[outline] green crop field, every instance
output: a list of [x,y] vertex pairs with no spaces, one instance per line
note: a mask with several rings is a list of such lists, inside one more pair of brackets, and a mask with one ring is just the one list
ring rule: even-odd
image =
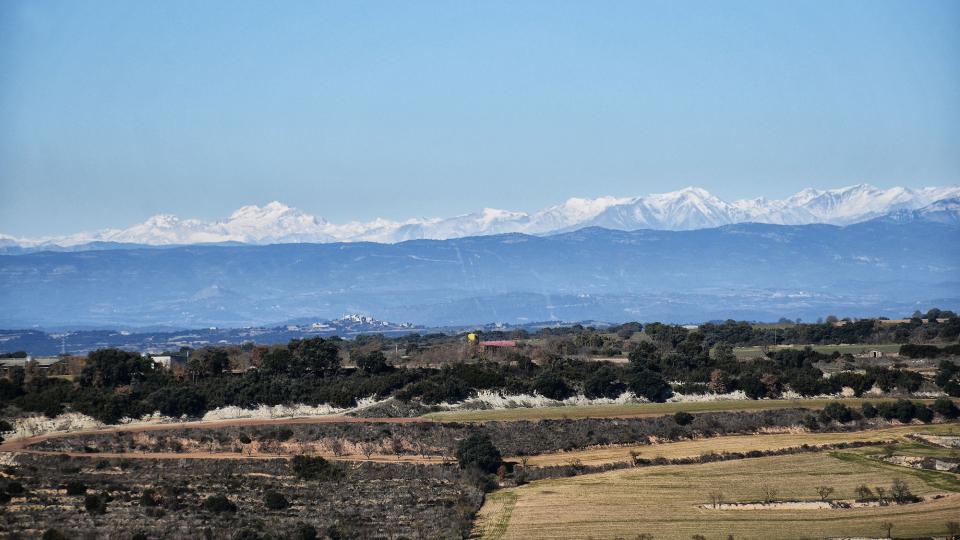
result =
[[[747,459],[696,465],[643,467],[560,479],[543,480],[491,493],[482,509],[474,533],[480,538],[533,540],[544,538],[635,538],[644,533],[656,538],[690,538],[698,533],[710,538],[764,539],[844,537],[885,537],[884,522],[892,523],[894,537],[946,535],[948,522],[960,520],[960,481],[956,474],[912,469],[883,463],[869,457],[875,448]],[[819,486],[833,487],[832,500],[854,500],[857,485],[889,487],[895,477],[906,481],[911,491],[925,500],[912,504],[850,508],[817,508]],[[768,491],[773,492],[775,501],[790,501],[794,506],[771,505],[753,509],[709,507],[711,492],[721,492],[724,503],[761,502]],[[908,444],[897,447],[897,453],[911,449]],[[710,440],[704,439],[703,447],[708,449]]]

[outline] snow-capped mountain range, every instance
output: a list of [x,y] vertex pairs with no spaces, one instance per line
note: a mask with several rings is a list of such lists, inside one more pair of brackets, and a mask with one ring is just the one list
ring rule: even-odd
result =
[[651,229],[668,230],[692,230],[746,222],[792,225],[817,223],[847,225],[897,212],[918,210],[938,201],[960,197],[960,186],[882,189],[866,184],[859,185],[827,190],[805,189],[782,201],[760,198],[739,200],[729,203],[700,188],[690,187],[673,192],[628,198],[604,197],[594,199],[572,198],[563,203],[532,213],[486,208],[479,212],[447,218],[418,218],[401,221],[378,219],[368,222],[333,223],[278,202],[241,207],[224,220],[212,221],[184,219],[168,214],[155,215],[141,223],[125,229],[108,229],[56,237],[18,238],[0,234],[0,246],[40,247],[49,246],[69,247],[96,242],[165,245],[235,242],[252,244],[293,243],[317,243],[367,241],[391,243],[415,239],[444,239],[515,232],[537,234],[569,231],[592,226],[621,230]]

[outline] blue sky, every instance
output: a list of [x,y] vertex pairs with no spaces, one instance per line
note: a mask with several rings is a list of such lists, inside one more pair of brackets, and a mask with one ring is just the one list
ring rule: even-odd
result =
[[32,236],[131,224],[159,211],[204,218],[222,217],[240,205],[279,200],[335,221],[462,214],[486,206],[530,211],[574,196],[637,195],[699,185],[726,199],[763,195],[781,197],[808,186],[835,187],[868,181],[882,187],[957,184],[960,176],[960,1],[639,2],[216,2],[6,1],[0,3],[0,233]]

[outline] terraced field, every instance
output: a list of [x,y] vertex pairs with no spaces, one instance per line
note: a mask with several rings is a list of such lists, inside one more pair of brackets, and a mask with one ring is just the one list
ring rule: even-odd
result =
[[[850,398],[848,399],[796,399],[744,400],[710,401],[700,402],[640,403],[601,405],[566,406],[485,410],[467,410],[439,412],[427,414],[423,417],[436,421],[459,422],[507,421],[524,420],[598,418],[658,416],[683,411],[691,413],[704,412],[749,411],[770,409],[801,408],[817,409],[822,408],[828,403],[839,401],[849,406],[858,408],[865,402],[876,403],[895,400],[880,398]],[[933,400],[913,400],[927,402]]]
[[[492,493],[482,508],[475,530],[476,537],[497,539],[580,538],[633,538],[645,533],[657,538],[689,538],[698,533],[710,538],[766,538],[885,537],[884,522],[892,522],[894,536],[946,535],[948,521],[960,521],[960,479],[956,474],[895,466],[875,459],[881,448],[862,449],[748,459],[704,464],[643,467],[560,479],[545,480]],[[889,487],[894,478],[904,479],[913,493],[924,497],[923,503],[838,509],[793,508],[727,509],[704,508],[711,502],[710,492],[722,491],[724,503],[763,501],[767,490],[775,491],[775,500],[819,502],[818,487],[824,485],[834,488],[833,499],[853,500],[857,485]],[[959,432],[957,425],[912,428],[955,434]],[[694,450],[675,445],[663,452],[681,456]],[[725,437],[727,446],[748,449],[739,437]],[[895,446],[898,453],[923,447],[909,441]],[[698,441],[703,452],[723,440]],[[852,433],[846,440],[861,440],[865,433]],[[906,432],[896,428],[886,434],[900,436]],[[770,434],[755,437],[763,446]],[[941,454],[954,451],[936,450]]]
[[902,426],[894,428],[845,433],[819,433],[799,432],[725,436],[649,445],[609,446],[572,451],[543,454],[527,457],[527,464],[534,467],[565,465],[575,460],[584,465],[600,465],[631,460],[631,452],[637,452],[640,457],[650,459],[660,457],[670,459],[696,457],[708,452],[731,452],[766,451],[800,447],[801,445],[818,446],[849,442],[880,441],[905,441],[906,434],[930,431],[960,435],[960,426],[943,427],[939,426]]

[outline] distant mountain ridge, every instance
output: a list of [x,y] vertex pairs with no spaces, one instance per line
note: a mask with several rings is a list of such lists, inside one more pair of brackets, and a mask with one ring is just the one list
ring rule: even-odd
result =
[[563,203],[533,213],[517,212],[488,208],[475,213],[447,218],[420,218],[398,221],[379,219],[368,222],[332,223],[278,202],[241,207],[224,220],[212,221],[184,219],[168,214],[156,215],[133,227],[42,238],[16,238],[0,234],[0,249],[72,247],[93,243],[109,246],[131,244],[155,246],[236,243],[261,245],[280,243],[321,243],[366,241],[389,243],[420,239],[445,239],[511,233],[539,235],[571,231],[587,227],[600,227],[616,230],[694,230],[748,222],[788,225],[822,224],[845,225],[865,221],[895,212],[917,210],[936,202],[960,197],[960,187],[894,188],[882,189],[866,184],[828,190],[805,189],[782,201],[759,198],[725,202],[701,188],[691,187],[668,193],[626,198],[604,197],[593,199],[572,198]]
[[445,326],[496,321],[517,324],[533,321],[574,320],[694,322],[715,319],[775,320],[782,316],[808,320],[834,313],[846,316],[893,316],[932,304],[947,309],[960,309],[960,224],[945,218],[956,215],[956,201],[943,201],[916,211],[903,211],[848,226],[817,224],[795,226],[749,223],[686,231],[639,230],[622,231],[593,227],[543,236],[512,233],[441,240],[414,240],[391,244],[362,242],[352,243],[153,247],[65,252],[45,251],[0,257],[0,328],[62,327],[245,327],[299,319],[334,318],[346,313],[367,313],[382,320],[407,321],[420,326]]

